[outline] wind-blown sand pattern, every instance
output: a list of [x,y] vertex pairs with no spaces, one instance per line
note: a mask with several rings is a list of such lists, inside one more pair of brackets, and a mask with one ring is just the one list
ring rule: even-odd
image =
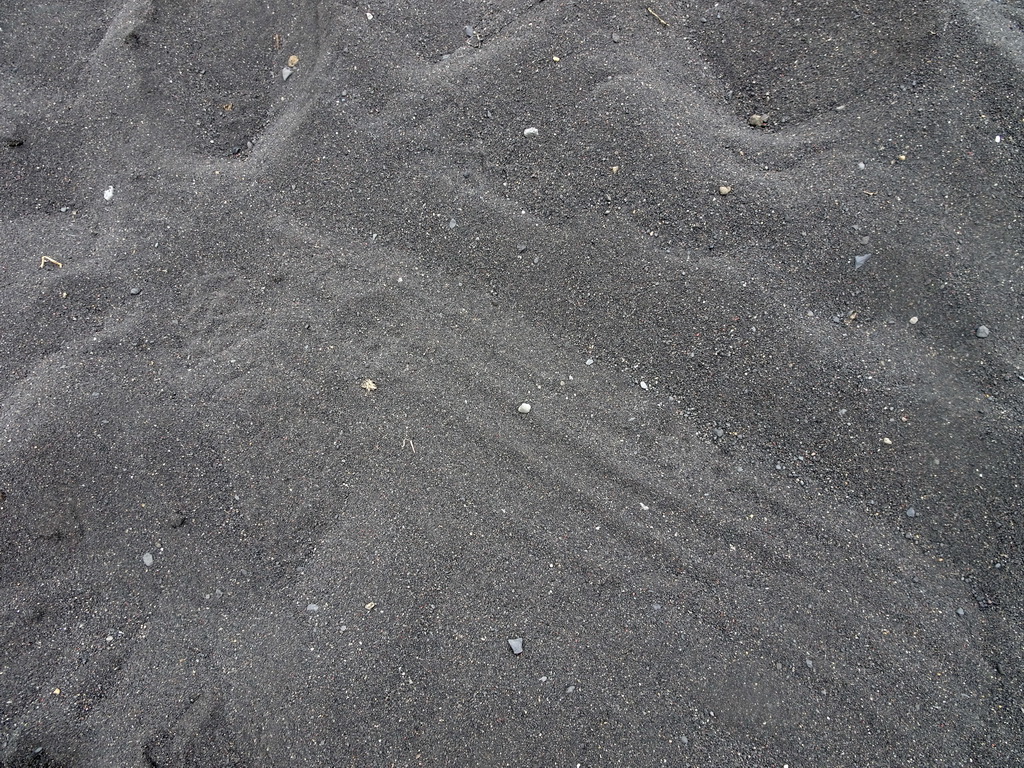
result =
[[280,3],[85,0],[68,4],[12,2],[1,17],[0,280],[0,766],[21,766],[1006,766],[1024,763],[1021,486],[1024,475],[1024,196],[1024,7],[1016,0],[853,2],[480,0]]

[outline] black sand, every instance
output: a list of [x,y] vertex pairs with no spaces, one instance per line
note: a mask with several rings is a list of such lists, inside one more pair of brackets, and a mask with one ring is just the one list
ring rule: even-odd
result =
[[0,563],[3,615],[0,666],[0,764],[7,766],[1009,766],[1022,764],[1022,566],[1024,5],[1018,0],[780,2],[685,0],[658,3],[543,0],[276,3],[84,0],[77,3],[6,2],[2,15],[0,399]]

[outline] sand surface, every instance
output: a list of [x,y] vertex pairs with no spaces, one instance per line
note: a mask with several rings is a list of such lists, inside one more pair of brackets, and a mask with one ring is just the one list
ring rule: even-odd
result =
[[1024,764],[1022,523],[1024,470],[1024,4],[1019,0],[667,0],[654,5],[606,0],[502,0],[6,2],[0,14],[0,617],[0,765],[73,767],[472,766],[1006,766]]

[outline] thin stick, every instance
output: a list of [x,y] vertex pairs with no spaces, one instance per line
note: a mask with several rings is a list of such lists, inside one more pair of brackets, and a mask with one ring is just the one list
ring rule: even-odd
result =
[[654,11],[651,7],[647,7],[647,10],[662,26],[667,27],[669,26],[668,22],[666,21]]

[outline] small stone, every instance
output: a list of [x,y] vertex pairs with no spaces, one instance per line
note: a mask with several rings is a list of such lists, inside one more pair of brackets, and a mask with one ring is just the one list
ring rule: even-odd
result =
[[142,560],[145,566],[148,567],[152,566],[154,562],[154,557],[151,552],[147,552],[142,556]]
[[577,686],[571,685],[565,689],[565,692],[570,694],[575,692]]
[[714,430],[714,434],[716,438],[720,438],[724,437],[725,433],[723,429],[721,428],[715,428]]
[[965,612],[963,608],[958,608],[957,607],[956,612],[958,616],[964,616]]
[[522,414],[526,414],[531,412],[532,408],[531,404],[523,402],[525,403],[520,404],[517,409],[518,413]]
[[281,70],[282,80],[287,81],[291,77],[294,72],[294,69],[286,66]]
[[523,135],[527,137],[535,137],[539,136],[539,130],[535,127],[528,127],[523,131]]
[[369,602],[364,606],[366,611],[371,611],[376,607],[376,603],[374,602]]
[[473,27],[467,24],[464,28],[465,37],[469,38],[473,38],[475,35],[475,31]]
[[103,195],[105,201],[111,201],[114,195],[114,186],[110,186],[104,190]]
[[748,124],[753,127],[764,127],[768,120],[768,114],[753,114],[748,117]]
[[621,38],[619,34],[614,32],[611,34],[611,38],[612,42],[617,44],[621,42]]
[[185,515],[179,513],[175,513],[170,516],[169,521],[170,526],[175,529],[180,528],[185,525],[186,521]]
[[507,641],[509,646],[511,650],[515,655],[519,655],[523,653],[523,642],[524,642],[522,638],[514,638]]
[[719,195],[724,196],[729,195],[732,191],[732,187],[730,186],[723,185],[719,187]]
[[975,330],[975,335],[979,338],[983,339],[989,337],[990,331],[987,326],[981,325]]
[[813,668],[813,662],[810,658],[806,658],[805,661],[805,665],[809,668]]
[[645,381],[641,381],[640,380],[639,385],[642,390],[647,391],[649,390],[649,386]]
[[867,168],[866,167],[865,163],[861,162],[859,162],[858,165],[858,169],[860,170],[864,170]]
[[916,316],[914,316],[910,318],[909,322],[911,325],[915,325],[919,322],[919,318]]
[[886,445],[892,445],[892,441],[889,437],[885,437],[883,438],[882,439],[882,443]]
[[595,361],[591,358],[589,358],[585,361],[585,365],[589,366],[593,365]]
[[524,243],[518,243],[516,247],[517,253],[522,253],[526,251],[528,246]]
[[868,260],[872,257],[872,253],[865,253],[867,254],[858,255],[854,257],[855,265],[855,269],[859,269],[866,264]]
[[450,218],[450,220],[448,224],[449,229],[454,230],[457,226],[457,222],[455,218]]
[[130,289],[130,294],[133,296],[137,296],[141,294],[141,289],[137,287],[134,287]]
[[315,613],[319,611],[319,607],[316,603],[311,603],[307,605],[306,610],[311,613]]
[[905,513],[908,518],[912,518],[916,517],[916,511],[914,507],[909,507],[905,512]]

